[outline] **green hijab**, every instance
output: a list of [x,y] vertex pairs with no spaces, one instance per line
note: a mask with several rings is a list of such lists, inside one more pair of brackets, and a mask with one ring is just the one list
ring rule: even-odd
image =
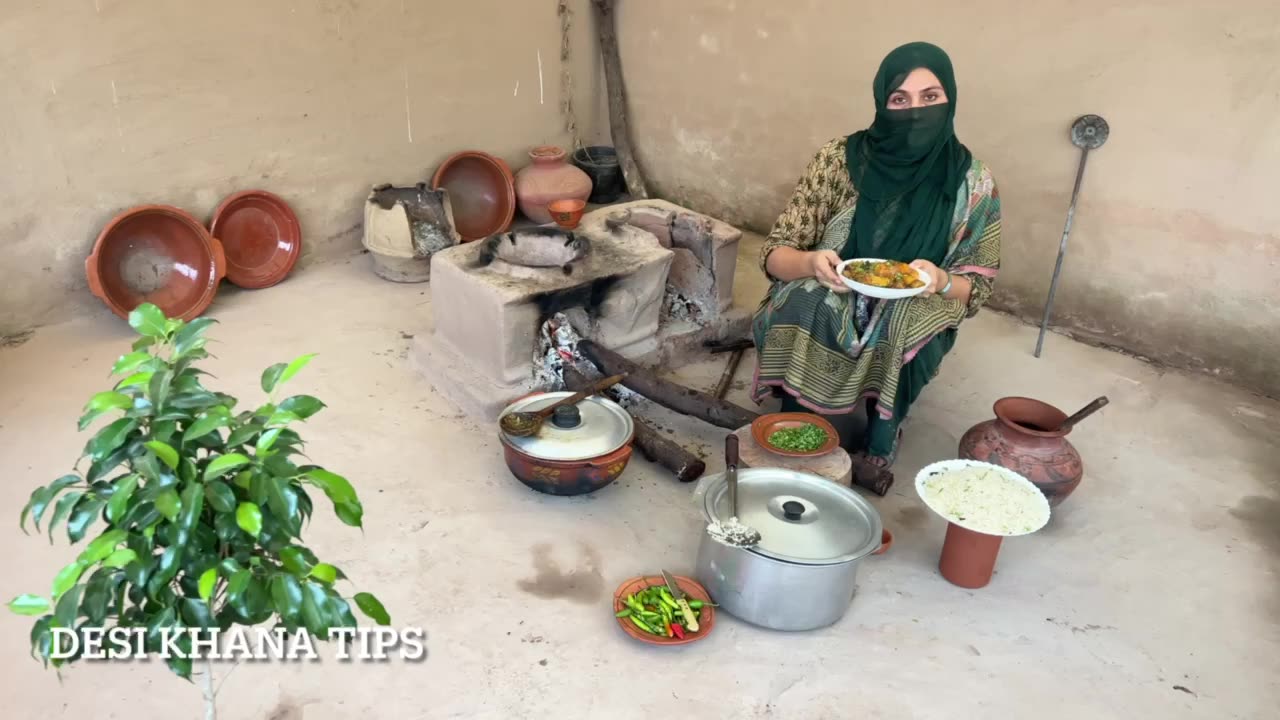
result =
[[[909,262],[919,258],[942,264],[947,250],[957,195],[971,164],[971,154],[955,136],[954,127],[957,93],[952,64],[945,51],[931,44],[918,42],[896,48],[883,60],[872,84],[877,113],[871,127],[848,137],[846,156],[851,180],[859,195],[849,238],[841,254],[843,258],[872,257]],[[925,67],[937,76],[949,101],[945,104],[891,111],[887,105],[890,96],[913,70]]]

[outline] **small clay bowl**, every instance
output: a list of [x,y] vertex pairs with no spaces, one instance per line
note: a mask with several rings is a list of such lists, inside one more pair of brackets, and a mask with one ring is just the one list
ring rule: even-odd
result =
[[500,159],[480,151],[463,151],[450,156],[439,167],[433,176],[432,188],[447,190],[455,227],[464,242],[471,242],[503,231],[512,223],[516,208],[516,197],[514,187],[514,178],[508,165]]
[[[702,608],[696,611],[700,630],[695,633],[686,633],[685,638],[673,637],[668,638],[652,635],[635,626],[628,618],[615,618],[625,633],[635,639],[648,644],[669,646],[687,644],[700,640],[710,634],[714,625],[715,615],[710,596],[702,585],[688,577],[673,575],[677,585],[690,600],[699,600],[705,603]],[[666,585],[662,576],[644,576],[630,579],[620,585],[615,592],[613,607],[615,613],[622,611],[626,606],[624,601],[627,596],[641,591],[653,585]]]
[[886,528],[882,528],[882,539],[881,546],[876,550],[871,553],[874,555],[881,555],[887,552],[891,547],[893,543],[893,535],[891,531]]
[[565,229],[573,229],[577,227],[585,210],[586,202],[579,199],[562,199],[551,202],[548,206],[548,210],[556,224]]
[[162,205],[146,205],[129,209],[112,219],[101,232],[85,264],[89,290],[119,316],[126,319],[131,311],[143,303],[153,303],[168,317],[190,320],[202,314],[213,301],[220,281],[226,274],[226,261],[222,246],[197,219],[179,208]]
[[[788,457],[816,457],[828,454],[839,446],[839,435],[830,422],[818,415],[806,413],[773,413],[760,416],[751,424],[752,436],[757,445],[769,452]],[[804,452],[777,448],[768,443],[768,437],[781,430],[800,427],[807,424],[816,425],[827,433],[827,441],[820,447],[812,451]]]
[[299,221],[287,203],[276,195],[260,190],[249,190],[236,193],[226,198],[213,213],[210,228],[211,234],[222,242],[227,260],[227,280],[241,288],[252,289],[266,288],[282,281],[297,263],[301,250],[301,234]]

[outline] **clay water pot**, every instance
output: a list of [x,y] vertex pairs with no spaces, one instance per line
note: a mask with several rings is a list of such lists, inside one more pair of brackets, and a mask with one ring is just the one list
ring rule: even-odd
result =
[[566,152],[561,148],[554,146],[538,146],[529,152],[532,164],[519,171],[515,178],[515,192],[521,212],[536,223],[543,224],[552,222],[552,215],[548,207],[553,201],[571,199],[586,201],[592,190],[591,178],[580,169],[566,162]]
[[960,458],[982,461],[1010,469],[1031,481],[1045,496],[1051,506],[1057,506],[1077,488],[1083,478],[1083,463],[1080,455],[1065,437],[1071,430],[1055,430],[1068,416],[1059,409],[1037,400],[1020,397],[1005,397],[994,403],[995,418],[973,426],[961,438],[958,449]]

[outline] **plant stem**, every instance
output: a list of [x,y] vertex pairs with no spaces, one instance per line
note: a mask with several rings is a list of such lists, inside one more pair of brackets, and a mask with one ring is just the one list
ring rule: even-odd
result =
[[203,695],[205,708],[204,720],[217,720],[216,703],[216,693],[214,689],[213,678],[213,669],[211,660],[207,656],[204,660],[204,670],[202,674]]

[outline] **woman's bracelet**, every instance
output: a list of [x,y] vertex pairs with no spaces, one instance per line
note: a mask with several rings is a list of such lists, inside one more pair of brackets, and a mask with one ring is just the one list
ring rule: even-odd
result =
[[952,275],[948,272],[944,270],[947,276],[947,281],[945,285],[938,293],[940,295],[945,297],[952,287],[953,283],[953,279]]

